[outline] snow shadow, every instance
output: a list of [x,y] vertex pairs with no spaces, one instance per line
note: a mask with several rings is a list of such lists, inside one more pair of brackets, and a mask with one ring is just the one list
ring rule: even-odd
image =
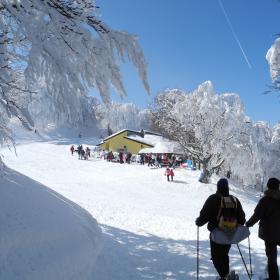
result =
[[94,268],[97,255],[100,249],[101,231],[98,226],[96,220],[83,208],[59,194],[38,182],[20,173],[6,167],[0,175],[0,203],[1,207],[0,216],[1,231],[0,238],[0,279],[16,279],[89,279]]
[[[107,226],[102,226],[103,230],[103,241],[104,247],[97,260],[97,270],[94,275],[93,279],[103,280],[116,279],[126,280],[131,279],[135,280],[140,279],[174,279],[178,280],[183,279],[196,279],[196,241],[185,241],[161,238],[154,235],[139,235],[123,230]],[[206,250],[208,242],[202,242],[201,246]],[[210,261],[205,267],[210,265]],[[201,267],[201,272],[205,269]]]
[[[132,280],[144,279],[171,280],[196,279],[197,275],[197,244],[196,240],[178,240],[162,238],[154,235],[140,235],[109,226],[103,225],[103,231],[104,247],[97,260],[97,270],[95,271],[93,279],[100,280],[118,279],[123,280],[134,279]],[[209,241],[204,240],[199,243],[200,268],[199,273],[201,279],[215,279],[217,274],[210,259],[210,254]],[[231,267],[235,269],[240,275],[240,279],[247,279],[246,271],[243,265],[238,251],[236,245],[233,245],[230,253]],[[254,256],[254,267],[264,266],[263,261],[264,256]],[[241,244],[240,247],[245,260],[249,262],[248,251],[247,247]]]
[[186,181],[178,180],[174,179],[172,182],[172,183],[183,184],[187,184],[187,182]]
[[[48,202],[56,203],[58,200],[63,203],[61,205],[65,205],[73,210],[75,213],[86,216],[91,217],[91,214],[89,213],[83,208],[77,204],[58,193],[39,182],[35,180],[30,178],[27,176],[7,167],[5,167],[2,174],[0,174],[1,185],[8,187],[11,194],[14,194],[13,198],[18,198],[24,194],[30,198],[26,201],[21,201],[22,203],[26,203],[26,206],[30,204],[30,200],[35,199],[31,202],[38,204],[38,200],[40,200],[39,203],[45,203],[44,199],[48,200]],[[36,203],[35,198],[37,201]]]

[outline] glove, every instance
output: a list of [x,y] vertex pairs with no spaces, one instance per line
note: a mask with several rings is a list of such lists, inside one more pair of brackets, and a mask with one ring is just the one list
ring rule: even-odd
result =
[[196,226],[199,226],[197,227],[201,226],[200,221],[199,223],[199,219],[198,217],[195,221]]
[[246,221],[245,226],[249,228],[250,227],[252,226],[247,222]]

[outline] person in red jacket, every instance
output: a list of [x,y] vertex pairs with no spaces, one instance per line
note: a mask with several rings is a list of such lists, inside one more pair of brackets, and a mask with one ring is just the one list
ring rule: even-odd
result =
[[167,181],[170,181],[170,177],[171,177],[171,181],[173,181],[174,173],[173,169],[169,167],[167,167],[165,171],[164,175],[167,176]]

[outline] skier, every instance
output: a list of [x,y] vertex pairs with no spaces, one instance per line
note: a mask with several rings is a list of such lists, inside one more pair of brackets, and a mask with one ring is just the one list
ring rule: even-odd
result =
[[153,160],[153,155],[150,153],[148,156],[148,167],[151,166],[153,166],[154,165]]
[[70,149],[72,156],[73,156],[75,149],[74,145],[73,144],[70,148]]
[[170,181],[170,177],[171,177],[171,181],[173,181],[174,173],[173,169],[169,167],[167,167],[165,171],[164,175],[167,176],[167,181]]
[[129,165],[130,164],[132,155],[130,152],[128,152],[126,157],[126,161]]
[[119,154],[119,160],[122,165],[124,163],[123,156],[124,158],[123,152],[120,151]]
[[144,165],[145,159],[144,154],[141,154],[140,157],[140,164],[143,165]]
[[[207,227],[210,232],[217,228],[223,228],[225,224],[233,229],[239,224],[244,225],[245,221],[245,214],[242,208],[240,201],[235,197],[229,194],[229,188],[227,179],[223,178],[217,182],[217,189],[216,193],[208,197],[202,209],[201,209],[199,217],[197,218],[195,222],[198,227],[202,226],[207,223],[208,223]],[[229,251],[231,247],[231,244],[219,244],[213,241],[210,236],[211,257],[213,264],[217,271],[219,275],[221,280],[228,279],[232,279],[232,274],[229,270]],[[226,218],[222,213],[222,209],[231,209],[235,218],[231,217],[229,220],[233,223],[229,222],[225,223]],[[221,206],[226,205],[223,207]]]
[[86,160],[85,151],[83,148],[81,150],[80,159],[82,159]]
[[89,158],[91,155],[89,147],[86,147],[85,154],[86,159],[90,159]]
[[157,154],[156,160],[158,164],[158,167],[162,167],[161,166],[162,159],[160,154]]
[[268,189],[264,192],[264,196],[260,200],[257,205],[251,218],[246,222],[246,226],[250,227],[259,221],[259,238],[263,239],[265,243],[265,250],[267,258],[268,266],[267,265],[268,270],[269,280],[279,280],[279,272],[277,262],[277,245],[280,246],[280,192],[279,187],[280,181],[276,178],[270,178],[267,183],[267,187]]
[[82,152],[83,148],[82,145],[79,145],[77,149],[78,151],[78,158],[81,159],[82,159]]
[[110,150],[107,156],[107,161],[111,162],[113,159],[114,158],[112,150],[111,152]]

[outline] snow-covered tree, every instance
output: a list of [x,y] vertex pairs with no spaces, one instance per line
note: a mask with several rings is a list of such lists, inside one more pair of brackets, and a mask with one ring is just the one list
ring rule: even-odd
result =
[[[150,88],[147,82],[146,62],[136,37],[130,34],[112,29],[100,20],[98,9],[93,0],[2,0],[0,6],[1,71],[6,75],[1,74],[0,86],[2,91],[2,96],[7,94],[6,84],[9,83],[9,87],[13,89],[16,96],[24,93],[24,100],[28,100],[28,109],[37,117],[45,118],[51,116],[61,122],[75,123],[83,123],[84,115],[91,113],[91,109],[87,106],[88,102],[87,92],[92,88],[96,88],[105,104],[110,104],[110,87],[114,87],[121,96],[125,96],[126,92],[122,80],[119,65],[120,61],[124,62],[128,58],[137,69],[148,93]],[[19,110],[26,109],[18,99],[13,106]],[[2,57],[2,53],[8,53],[8,57]],[[12,82],[5,79],[12,76]],[[6,64],[11,65],[6,70]],[[9,105],[4,102],[4,107]]]
[[280,123],[278,123],[273,129],[272,139],[272,143],[274,143],[278,145],[280,145]]
[[0,144],[6,143],[13,144],[12,134],[8,126],[9,119],[13,117],[18,118],[26,128],[30,129],[33,123],[27,108],[30,101],[31,92],[30,88],[27,87],[23,71],[23,66],[21,63],[21,52],[19,48],[23,51],[24,47],[24,40],[15,41],[12,34],[13,28],[10,19],[4,11],[0,8],[0,31]]
[[105,129],[109,126],[113,133],[119,130],[126,129],[133,129],[137,130],[144,129],[150,129],[150,121],[151,115],[149,109],[140,109],[135,105],[131,103],[118,103],[112,102],[110,106],[105,106],[101,103],[95,106],[94,109],[95,116],[99,123],[101,128]]
[[[275,168],[277,164],[277,160],[275,161],[279,155],[276,145],[272,143],[272,129],[264,122],[260,122],[254,123],[251,122],[247,123],[243,132],[244,137],[243,142],[237,143],[237,146],[233,146],[228,154],[229,163],[233,172],[233,178],[238,181],[244,186],[253,186],[258,189],[262,190],[267,179],[271,176],[276,176]],[[243,146],[242,152],[238,149]]]
[[186,93],[179,90],[167,90],[156,97],[155,102],[155,107],[153,113],[155,125],[166,135],[180,143],[186,154],[202,165],[205,177],[203,179],[206,183],[210,174],[219,168],[225,163],[230,149],[235,145],[240,149],[246,148],[240,145],[245,121],[244,108],[238,96],[234,94],[228,94],[218,95],[214,93],[213,87],[211,82],[207,81],[198,87],[198,89],[191,93]]
[[201,85],[194,92],[189,94],[176,90],[168,90],[163,93],[158,95],[155,102],[156,106],[154,112],[154,121],[157,126],[167,133],[169,137],[179,142],[186,154],[202,165],[205,176],[202,180],[207,182],[210,174],[221,166],[225,162],[224,151],[234,143],[234,138],[237,133],[236,128],[245,121],[241,103],[236,95],[229,94],[220,96],[214,93],[212,83],[208,81]]
[[273,89],[277,91],[279,91],[280,89],[280,38],[277,38],[272,46],[271,46],[266,55],[266,58],[268,62],[270,69],[270,73],[272,81],[274,86]]
[[229,93],[219,95],[214,92],[212,84],[208,81],[199,86],[194,92],[189,93],[179,90],[167,90],[162,93],[159,93],[155,100],[155,104],[153,112],[153,122],[160,132],[179,143],[187,156],[202,164],[206,183],[210,174],[215,171],[222,176],[226,176],[230,171],[231,179],[239,182],[244,186],[254,186],[261,189],[264,183],[269,177],[274,176],[279,177],[280,163],[280,140],[279,126],[272,129],[264,122],[253,123],[245,114],[243,105],[238,95]]

